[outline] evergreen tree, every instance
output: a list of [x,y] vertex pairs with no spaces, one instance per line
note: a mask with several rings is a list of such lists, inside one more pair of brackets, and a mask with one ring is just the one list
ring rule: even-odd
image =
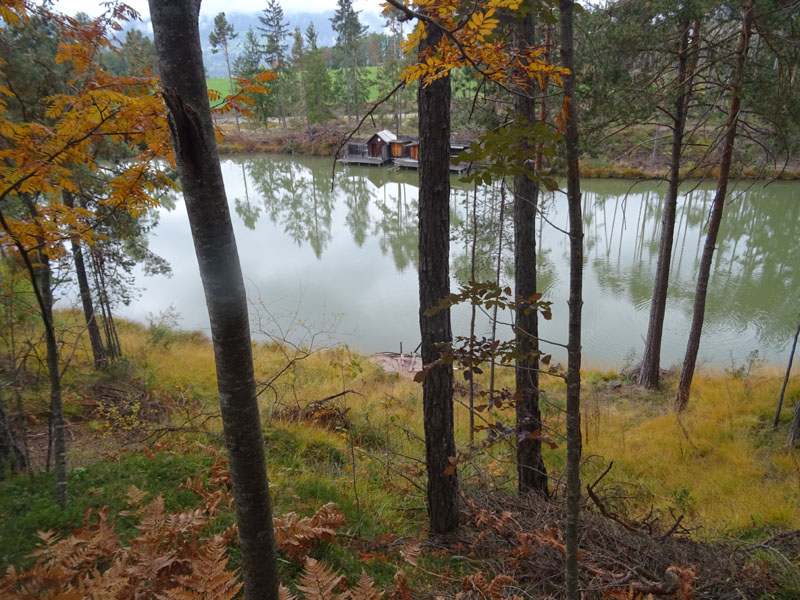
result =
[[307,125],[310,125],[310,119],[308,113],[308,107],[306,101],[306,83],[305,62],[306,52],[303,34],[299,26],[295,28],[293,35],[293,44],[291,53],[292,75],[293,77],[291,89],[291,95],[292,105],[301,107],[306,120]]
[[362,41],[366,33],[367,28],[360,23],[358,12],[354,10],[352,0],[338,0],[337,9],[331,21],[333,30],[337,33],[336,48],[339,54],[340,79],[344,81],[345,89],[345,108],[349,120],[352,115],[359,119],[359,107],[367,100],[368,84],[368,75],[359,69],[359,57]]
[[[263,50],[256,34],[251,27],[246,33],[241,53],[233,62],[233,72],[236,76],[252,80],[256,75],[265,69],[261,61]],[[254,103],[249,107],[261,123],[266,123],[270,115],[274,111],[276,102],[274,94],[252,94]]]
[[305,38],[308,49],[305,55],[305,99],[308,111],[308,118],[310,124],[324,121],[333,117],[330,107],[332,96],[332,84],[330,75],[322,49],[317,46],[317,34],[312,22],[305,31]]
[[[212,49],[212,53],[216,54],[220,51],[224,52],[230,89],[230,94],[235,94],[235,89],[233,83],[229,53],[229,43],[238,36],[233,27],[227,20],[224,12],[220,12],[215,18],[214,22],[215,26],[213,31],[209,35],[209,39]],[[237,131],[240,131],[238,113],[234,112],[236,123]]]
[[[401,73],[407,64],[407,59],[404,60],[400,45],[403,38],[403,23],[398,19],[398,12],[394,8],[387,15],[384,27],[392,32],[392,36],[383,36],[385,40],[383,51],[383,61],[378,70],[378,97],[385,97],[397,84]],[[409,95],[414,91],[409,87],[398,90],[387,105],[393,116],[395,133],[399,136],[403,110],[409,102]]]
[[258,28],[265,39],[263,54],[269,68],[278,75],[278,79],[273,82],[272,89],[283,128],[287,127],[285,110],[288,74],[287,53],[287,45],[284,41],[288,35],[288,24],[285,20],[283,10],[278,0],[269,0],[266,8],[258,18],[261,24]]

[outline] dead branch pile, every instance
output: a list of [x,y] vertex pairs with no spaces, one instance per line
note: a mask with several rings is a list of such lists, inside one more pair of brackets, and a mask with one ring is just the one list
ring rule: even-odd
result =
[[150,394],[145,383],[139,379],[123,380],[101,380],[90,386],[88,390],[82,394],[84,398],[84,407],[94,411],[107,418],[111,412],[120,417],[136,417],[139,422],[159,422],[165,415],[165,409],[161,402]]
[[352,424],[348,414],[349,410],[335,401],[339,398],[353,391],[346,389],[345,391],[304,405],[289,406],[277,411],[274,415],[279,420],[290,422],[301,422],[310,423],[329,430],[349,430]]
[[[585,598],[617,598],[630,600],[660,597],[719,600],[766,597],[780,587],[775,570],[767,567],[751,545],[729,542],[716,544],[699,542],[688,537],[675,537],[642,529],[637,532],[588,508],[582,515],[580,550],[581,575]],[[566,521],[563,502],[542,499],[533,494],[523,497],[493,493],[476,493],[466,498],[464,535],[457,549],[479,560],[484,568],[494,563],[496,572],[512,576],[533,598],[561,597],[563,593],[564,545],[563,537]],[[769,552],[779,554],[791,565],[786,556],[796,556],[800,548],[800,536],[784,535],[777,543],[769,545]]]

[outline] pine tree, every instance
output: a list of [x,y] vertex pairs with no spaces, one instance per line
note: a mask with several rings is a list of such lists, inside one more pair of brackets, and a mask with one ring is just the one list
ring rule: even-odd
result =
[[[222,51],[225,58],[230,89],[230,94],[235,94],[235,89],[233,83],[229,53],[229,43],[238,36],[233,27],[227,20],[224,12],[220,12],[215,18],[214,22],[215,24],[214,30],[209,35],[209,40],[214,54]],[[240,129],[238,113],[234,112],[236,123],[237,131],[241,130]]]
[[359,108],[367,99],[368,78],[366,74],[359,69],[359,56],[361,48],[361,43],[365,35],[367,28],[361,24],[358,16],[359,12],[354,10],[352,0],[338,0],[337,9],[331,21],[333,30],[337,33],[336,47],[339,53],[339,61],[341,70],[340,79],[344,80],[346,92],[346,110],[349,120],[352,114],[359,120]]
[[[252,80],[256,75],[264,70],[262,59],[263,50],[256,34],[251,27],[246,33],[241,53],[233,62],[233,72],[235,76]],[[261,123],[266,123],[271,112],[274,108],[276,102],[274,94],[255,94],[251,96],[254,103],[249,107]]]
[[273,82],[272,91],[275,97],[281,122],[284,129],[287,127],[285,110],[288,73],[287,54],[287,46],[285,40],[289,33],[288,24],[285,20],[283,10],[278,0],[269,0],[266,8],[258,18],[262,26],[258,27],[265,39],[263,54],[269,68],[278,75],[278,79]]
[[294,29],[293,38],[293,43],[291,57],[293,76],[292,95],[292,104],[296,106],[301,106],[306,120],[306,124],[310,126],[310,120],[307,102],[306,101],[306,64],[305,66],[306,51],[303,34],[299,26]]
[[[384,36],[387,42],[383,55],[383,62],[378,71],[378,91],[379,97],[384,97],[397,85],[400,75],[407,63],[400,48],[400,42],[403,38],[403,24],[398,17],[398,11],[390,10],[386,17],[384,27],[392,32],[392,36]],[[393,114],[395,131],[398,136],[400,131],[402,115],[410,89],[402,88],[393,95],[390,106]]]
[[305,56],[306,82],[305,93],[305,99],[308,110],[308,118],[310,123],[315,123],[325,121],[333,116],[330,107],[332,96],[332,85],[330,76],[322,50],[317,45],[317,34],[312,22],[305,31],[305,38],[308,49]]

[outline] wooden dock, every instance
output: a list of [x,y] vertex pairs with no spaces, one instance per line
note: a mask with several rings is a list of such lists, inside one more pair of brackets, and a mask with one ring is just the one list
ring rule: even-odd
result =
[[369,359],[383,368],[386,372],[397,373],[404,377],[413,379],[417,372],[422,371],[422,362],[421,357],[416,352],[409,354],[390,352],[380,352],[370,356]]
[[[394,159],[394,165],[400,168],[415,169],[419,169],[419,162],[412,158],[404,157],[406,158],[398,158]],[[449,165],[450,171],[461,173],[467,170],[469,167],[469,163],[461,163],[457,164],[451,163]]]
[[352,164],[360,164],[376,166],[380,166],[389,161],[382,157],[360,156],[349,155],[339,158],[337,162]]

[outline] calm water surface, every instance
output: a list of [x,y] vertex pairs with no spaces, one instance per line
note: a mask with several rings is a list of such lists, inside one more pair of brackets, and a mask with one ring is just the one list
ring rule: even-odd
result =
[[[253,156],[225,159],[222,166],[256,331],[276,333],[291,328],[290,336],[301,336],[306,329],[326,333],[318,341],[337,340],[366,353],[418,346],[416,249],[417,172],[370,167],[340,167],[331,191],[331,160],[277,156]],[[733,185],[713,263],[700,362],[718,365],[741,364],[752,350],[768,361],[784,364],[800,308],[800,184],[778,182],[766,186],[749,182]],[[585,261],[583,350],[586,364],[615,366],[641,357],[657,256],[662,202],[666,184],[584,179]],[[142,295],[121,313],[142,322],[171,304],[181,316],[181,326],[208,331],[206,309],[183,202],[170,211],[163,208],[149,247],[172,263],[173,277],[136,275]],[[679,204],[662,359],[664,367],[683,359],[705,226],[713,195],[710,184],[686,185]],[[566,341],[569,239],[559,230],[567,227],[566,199],[561,193],[545,197],[542,218],[538,220],[540,288],[553,303],[553,320],[542,324],[541,336],[556,341]],[[477,279],[495,279],[501,196],[498,186],[478,191]],[[471,219],[465,219],[473,191],[453,178],[452,208],[451,289],[469,279]],[[510,209],[505,211],[501,281],[511,284],[513,277]],[[457,306],[452,317],[455,334],[468,334],[469,308]],[[488,318],[479,319],[478,335],[489,335]],[[497,335],[510,336],[509,326],[500,325]],[[556,346],[553,355],[564,359]]]

